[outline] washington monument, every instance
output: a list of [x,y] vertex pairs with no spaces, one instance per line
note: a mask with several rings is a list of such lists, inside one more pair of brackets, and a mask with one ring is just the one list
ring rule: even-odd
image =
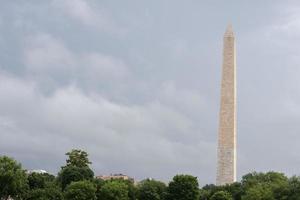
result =
[[232,183],[236,181],[236,60],[235,43],[235,39],[231,24],[229,25],[224,35],[223,58],[222,74],[221,93],[221,100],[219,122],[218,149],[217,168],[217,172],[216,185],[223,185],[228,183]]

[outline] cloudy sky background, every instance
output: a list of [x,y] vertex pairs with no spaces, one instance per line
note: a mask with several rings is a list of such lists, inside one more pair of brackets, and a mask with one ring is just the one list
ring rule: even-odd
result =
[[232,23],[235,31],[237,46],[238,126],[238,179],[247,172],[272,170],[281,171],[289,175],[300,174],[300,2],[292,1],[197,1],[161,0],[147,1],[133,0],[125,1],[67,0],[39,1],[29,0],[25,1],[2,1],[0,9],[0,154],[14,157],[28,169],[44,169],[55,174],[65,162],[65,153],[73,148],[81,148],[89,152],[95,174],[125,173],[138,179],[151,177],[166,181],[178,173],[187,173],[198,177],[201,185],[215,182],[218,115],[220,91],[222,48],[222,37],[228,23]]

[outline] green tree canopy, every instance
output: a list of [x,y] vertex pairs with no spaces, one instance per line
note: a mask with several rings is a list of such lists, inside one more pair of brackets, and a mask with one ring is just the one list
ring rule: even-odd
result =
[[67,161],[66,159],[67,165],[68,166],[72,165],[70,166],[83,167],[88,167],[91,163],[88,158],[88,153],[82,150],[76,149],[74,149],[69,152],[66,153],[66,154],[68,157]]
[[169,184],[167,191],[167,199],[170,200],[197,200],[199,196],[199,185],[196,177],[195,177],[188,175],[177,175],[175,176],[174,176],[172,181]]
[[69,157],[66,161],[66,166],[63,166],[60,171],[58,175],[58,180],[60,183],[63,190],[67,187],[66,186],[72,182],[87,180],[92,180],[94,176],[94,175],[93,171],[89,168],[89,164],[91,164],[91,162],[89,161],[87,152],[78,149],[74,149],[69,152],[65,154]]
[[212,196],[211,192],[207,190],[203,189],[200,189],[199,194],[199,200],[207,200],[211,197],[209,196]]
[[269,186],[260,184],[258,184],[253,186],[247,190],[246,189],[245,195],[242,196],[242,200],[275,200],[272,190]]
[[235,182],[235,183],[219,186],[213,185],[215,184],[205,185],[200,191],[200,200],[206,200],[213,196],[216,193],[223,191],[231,195],[231,197],[235,200],[241,200],[241,197],[243,193],[243,189],[240,182]]
[[272,172],[263,173],[259,173],[255,172],[244,175],[241,182],[244,189],[246,189],[259,184],[264,184],[269,186],[273,189],[277,188],[278,187],[283,186],[288,184],[288,178],[282,173],[274,172],[270,171]]
[[50,182],[54,182],[55,178],[56,177],[52,175],[47,173],[39,173],[33,172],[28,175],[28,181],[29,187],[30,189],[45,188],[46,184]]
[[166,185],[162,182],[159,181],[146,179],[140,182],[137,187],[138,187],[138,199],[145,200],[163,200],[165,196],[166,190]]
[[27,177],[25,171],[22,169],[21,164],[18,163],[13,159],[6,156],[1,156],[0,159],[0,199],[8,199],[8,197],[11,197],[16,199],[20,198],[25,194],[27,189],[28,189]]
[[282,173],[274,172],[270,171],[272,172],[263,173],[259,173],[255,172],[247,174],[246,175],[242,177],[242,181],[241,182],[243,190],[245,194],[242,199],[254,199],[256,198],[265,200],[266,199],[280,199],[285,196],[289,186],[289,182],[287,177]]
[[38,188],[30,190],[28,193],[26,200],[62,200],[63,198],[63,196],[61,190],[58,186],[53,183],[47,183],[44,188]]
[[241,184],[242,183],[237,182],[230,184],[226,184],[225,186],[221,186],[222,189],[220,190],[228,192],[232,196],[234,200],[241,200],[241,197],[244,192]]
[[100,190],[100,200],[129,200],[129,198],[128,185],[125,183],[121,181],[117,180],[112,180],[110,181],[106,181],[105,183]]
[[62,168],[58,175],[58,180],[60,183],[63,190],[67,187],[66,186],[72,182],[80,181],[85,180],[92,180],[94,175],[93,171],[88,167],[83,167],[71,166],[72,165]]
[[212,197],[211,195],[210,200],[231,200],[233,199],[230,193],[229,193],[225,191],[220,191],[216,192]]
[[67,200],[96,200],[96,193],[95,195],[96,190],[95,186],[92,182],[88,181],[80,181],[76,182],[73,182],[69,185],[67,187],[64,193],[64,199]]
[[105,181],[101,179],[95,178],[92,180],[92,182],[94,185],[96,189],[96,199],[98,199],[96,200],[101,199],[100,194],[101,196],[100,191],[102,187],[105,183]]
[[119,179],[114,181],[117,181],[122,182],[126,184],[128,188],[128,196],[129,200],[136,200],[137,190],[136,186],[135,186],[133,181],[131,180],[130,180]]
[[287,187],[283,187],[277,188],[274,192],[275,199],[284,200],[300,200],[300,177],[294,176],[290,178],[289,178],[288,182],[288,186]]

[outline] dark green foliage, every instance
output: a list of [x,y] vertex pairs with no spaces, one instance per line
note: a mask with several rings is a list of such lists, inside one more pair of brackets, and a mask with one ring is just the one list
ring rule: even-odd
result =
[[199,192],[199,200],[209,200],[210,196],[214,195],[212,194],[211,193],[211,192],[207,190],[203,189],[200,189]]
[[225,191],[219,191],[217,192],[210,197],[210,200],[231,200],[233,199],[230,193],[229,193]]
[[223,185],[223,190],[227,192],[232,196],[234,200],[241,200],[241,198],[244,192],[242,187],[241,183],[237,182],[234,183],[225,185],[224,187]]
[[28,187],[27,177],[25,171],[22,169],[21,164],[17,163],[17,161],[13,160],[13,159],[6,156],[2,156],[1,158],[0,156],[0,198],[7,199],[9,196],[14,198],[15,199],[20,199],[26,194]]
[[63,198],[63,196],[60,188],[57,186],[53,184],[47,184],[45,188],[41,188],[30,190],[28,194],[27,200],[62,200]]
[[274,192],[275,194],[275,198],[279,200],[300,200],[300,177],[292,176],[294,177],[289,178],[288,182],[288,186],[284,187],[276,188],[278,189]]
[[62,169],[58,175],[58,180],[60,183],[63,191],[66,187],[66,186],[72,182],[86,180],[92,180],[94,175],[93,171],[88,167],[83,167],[71,166],[72,165],[62,168]]
[[106,181],[105,183],[100,190],[100,195],[99,193],[100,200],[129,200],[129,198],[128,185],[125,183],[121,181],[116,180],[112,180],[110,181]]
[[208,184],[210,185],[205,185],[200,191],[200,195],[199,200],[207,200],[217,192],[222,191],[224,190],[223,186],[217,186],[213,184]]
[[64,194],[64,199],[67,200],[96,200],[96,193],[95,195],[96,190],[95,186],[92,182],[88,181],[77,181],[79,182],[74,182],[67,186],[65,191]]
[[173,179],[169,184],[167,191],[167,199],[170,200],[197,200],[199,197],[199,185],[196,177],[195,177],[188,175],[176,175]]
[[243,176],[241,183],[245,194],[242,198],[244,200],[244,199],[248,200],[255,199],[267,200],[276,199],[285,199],[286,195],[287,195],[288,185],[289,184],[288,179],[283,173],[271,172],[263,173],[259,173],[253,172]]
[[96,199],[100,199],[101,197],[100,198],[100,194],[101,196],[100,191],[102,187],[105,183],[106,182],[101,179],[94,178],[92,181],[92,182],[94,185],[96,189],[95,195],[96,193]]
[[260,173],[252,172],[254,173],[250,173],[244,176],[243,177],[241,182],[244,189],[250,188],[258,184],[263,184],[267,185],[273,189],[275,189],[279,187],[284,186],[288,184],[288,178],[282,173],[274,172]]
[[200,200],[204,200],[208,199],[214,195],[216,193],[220,191],[224,191],[230,194],[234,200],[241,200],[241,196],[243,195],[243,189],[241,183],[237,182],[234,183],[221,186],[217,186],[212,184],[204,186],[201,191],[200,194]]
[[84,151],[78,149],[74,149],[69,152],[68,152],[65,154],[69,157],[66,161],[68,166],[72,165],[70,166],[84,167],[88,167],[91,163],[88,158],[88,153]]
[[66,161],[66,166],[63,166],[61,170],[58,175],[58,181],[61,185],[62,190],[64,190],[67,186],[69,184],[72,182],[87,180],[92,180],[94,176],[94,175],[93,171],[89,168],[89,164],[91,163],[88,158],[88,154],[84,151],[76,149],[74,149],[70,152],[69,152],[65,154],[69,157]]
[[137,194],[137,189],[132,180],[127,180],[119,179],[121,180],[117,180],[126,184],[128,188],[128,196],[129,200],[136,200],[137,196],[136,198]]
[[52,175],[47,173],[35,173],[35,172],[28,175],[28,180],[29,188],[32,189],[45,188],[46,184],[52,182],[54,182],[55,178],[56,177]]
[[66,153],[67,157],[68,155],[69,157],[67,160],[67,166],[71,166],[82,167],[88,167],[90,163],[91,164],[93,164],[89,161],[88,157],[88,153],[79,149],[72,149],[71,151]]
[[137,185],[138,191],[138,199],[143,200],[163,200],[165,196],[166,191],[166,187],[167,188],[165,184],[159,181],[146,179],[139,183],[138,187]]
[[[273,199],[280,200],[287,200],[291,199],[291,194],[290,190],[291,186],[290,181],[284,174],[275,172],[259,173],[253,172],[243,176],[242,181],[222,186],[208,185],[204,186],[200,192],[200,200],[206,200],[212,198],[213,195],[221,191],[224,191],[230,194],[234,200],[249,200],[254,199],[269,200]],[[297,188],[297,180],[294,179],[292,182],[294,181],[296,188]],[[298,189],[293,189],[295,191]]]
[[247,190],[246,191],[245,195],[242,196],[242,200],[275,200],[273,193],[271,189],[271,188],[266,185],[262,185],[258,184],[253,186]]

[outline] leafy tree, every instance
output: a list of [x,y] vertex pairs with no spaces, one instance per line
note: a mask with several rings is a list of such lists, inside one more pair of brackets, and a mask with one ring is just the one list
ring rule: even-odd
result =
[[246,191],[245,195],[242,196],[242,200],[275,200],[273,193],[270,187],[266,185],[257,184],[257,185],[252,186],[251,188]]
[[101,199],[101,195],[100,191],[102,187],[105,183],[105,181],[101,179],[95,178],[92,180],[92,182],[94,185],[96,189],[95,195],[96,193],[96,199]]
[[288,183],[288,187],[282,188],[281,187],[279,191],[277,190],[273,193],[275,193],[275,198],[279,200],[300,200],[300,177],[294,176],[290,178],[289,177]]
[[126,184],[128,188],[128,196],[129,200],[136,200],[137,192],[137,188],[135,186],[133,181],[131,180],[130,180],[119,179],[114,181],[117,181],[122,182]]
[[197,200],[199,196],[199,185],[196,177],[195,177],[188,175],[176,175],[173,179],[169,184],[167,191],[167,199],[170,200]]
[[45,188],[46,184],[50,182],[54,182],[55,178],[56,177],[52,175],[47,173],[37,173],[33,172],[28,175],[28,180],[29,188],[32,189]]
[[254,198],[263,199],[281,199],[286,196],[286,194],[288,186],[288,178],[282,173],[274,172],[270,171],[272,172],[263,173],[259,173],[255,172],[247,174],[243,177],[241,183],[245,194],[242,199],[256,199]]
[[62,200],[63,198],[62,192],[61,192],[60,188],[53,183],[49,184],[49,183],[45,185],[45,188],[40,188],[34,189],[29,191],[28,195],[27,200]]
[[246,174],[246,175],[242,177],[242,181],[241,182],[244,189],[246,190],[246,189],[259,184],[264,184],[269,186],[270,188],[275,189],[278,187],[280,187],[288,184],[288,178],[282,173],[274,172],[260,173],[254,172],[252,173]]
[[88,158],[88,153],[82,150],[76,149],[74,149],[69,152],[68,152],[65,154],[69,157],[66,161],[68,166],[72,165],[70,166],[83,167],[88,167],[91,163]]
[[208,190],[203,189],[199,190],[199,200],[209,200],[210,196],[212,196],[210,191]]
[[78,182],[74,182],[67,186],[67,187],[64,194],[65,200],[96,200],[96,193],[95,195],[96,189],[93,183],[89,181],[80,181]]
[[215,184],[208,184],[204,186],[200,191],[200,193],[199,200],[207,200],[215,193],[219,191],[222,191],[223,189],[223,187],[214,185]]
[[27,189],[28,189],[27,177],[25,171],[22,169],[21,164],[18,163],[13,159],[6,156],[1,156],[0,159],[0,199],[7,199],[11,197],[15,199],[20,199],[25,194]]
[[159,181],[146,179],[146,180],[141,181],[138,186],[138,199],[145,200],[163,200],[166,192],[166,185],[162,182]]
[[61,170],[58,175],[58,180],[60,183],[63,190],[67,187],[66,186],[72,182],[77,181],[88,180],[92,180],[94,175],[93,171],[89,168],[89,164],[91,164],[91,163],[88,158],[88,154],[84,151],[76,149],[74,149],[69,152],[65,154],[69,157],[66,161],[66,166],[63,166]]
[[210,199],[211,200],[231,200],[233,199],[231,195],[231,194],[225,191],[219,191],[215,193]]
[[237,182],[234,183],[225,185],[226,186],[222,186],[222,190],[228,192],[232,196],[234,200],[241,200],[241,196],[242,196],[244,192],[242,187],[241,183]]
[[128,189],[128,185],[123,182],[116,180],[110,180],[112,181],[107,181],[102,187],[100,190],[100,200],[129,200]]
[[214,194],[222,191],[227,193],[231,195],[231,197],[235,200],[241,200],[241,197],[243,193],[243,189],[240,183],[239,182],[235,182],[235,183],[219,186],[213,185],[215,184],[205,185],[200,192],[200,200],[206,200],[211,198]]
[[88,167],[83,167],[71,166],[72,165],[62,168],[58,175],[58,180],[60,183],[63,191],[66,187],[66,186],[72,182],[80,181],[85,180],[92,180],[94,175],[93,171]]

